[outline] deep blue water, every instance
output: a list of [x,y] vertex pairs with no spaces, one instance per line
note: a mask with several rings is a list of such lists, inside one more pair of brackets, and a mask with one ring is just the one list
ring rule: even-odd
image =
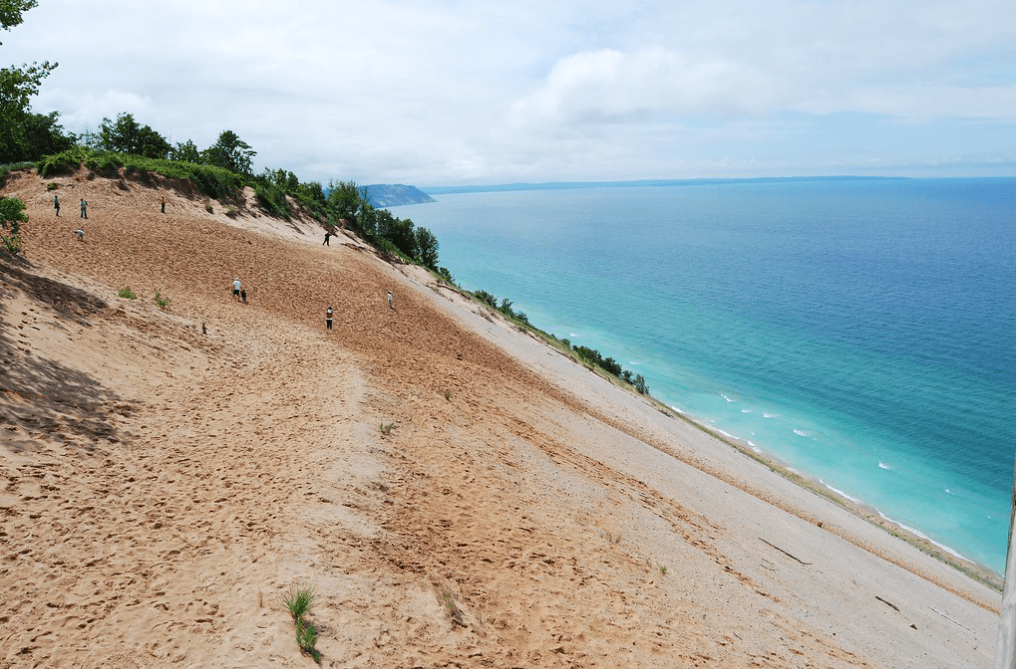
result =
[[398,207],[392,212],[431,229],[440,241],[440,260],[463,286],[510,298],[540,328],[598,350],[645,377],[654,396],[697,419],[753,445],[951,549],[1001,573],[1004,569],[1016,437],[1016,182],[1012,179],[954,179],[678,185],[442,194],[436,203]]

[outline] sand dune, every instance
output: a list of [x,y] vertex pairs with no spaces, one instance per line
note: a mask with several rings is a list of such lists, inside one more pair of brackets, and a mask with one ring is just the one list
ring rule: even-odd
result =
[[[0,667],[311,667],[280,598],[292,585],[313,585],[323,667],[986,667],[994,654],[999,594],[866,521],[600,377],[411,267],[388,265],[355,239],[341,234],[322,247],[323,231],[309,220],[277,221],[248,206],[232,213],[178,183],[107,179],[85,172],[56,178],[64,215],[55,218],[45,180],[23,173],[9,176],[3,191],[27,201],[25,260],[0,261]],[[250,303],[234,302],[228,289],[235,276],[243,280]],[[88,222],[70,205],[82,197],[90,202]],[[335,308],[334,330],[323,327],[328,304]],[[172,301],[164,311],[153,301],[156,290]],[[165,216],[158,209],[163,188],[171,198]],[[135,301],[116,296],[126,286],[141,296]],[[71,234],[85,222],[83,242]]]

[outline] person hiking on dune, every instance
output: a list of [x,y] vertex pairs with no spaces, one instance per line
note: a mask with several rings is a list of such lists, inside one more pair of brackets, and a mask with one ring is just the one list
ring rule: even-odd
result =
[[87,213],[87,207],[88,203],[82,198],[80,201],[80,205],[81,213],[80,217],[86,219],[88,218]]
[[54,195],[53,200],[54,207],[55,209],[56,217],[59,217],[60,206],[59,199],[57,195]]
[[239,301],[242,288],[242,284],[239,278],[235,278],[232,284],[232,293],[235,300]]

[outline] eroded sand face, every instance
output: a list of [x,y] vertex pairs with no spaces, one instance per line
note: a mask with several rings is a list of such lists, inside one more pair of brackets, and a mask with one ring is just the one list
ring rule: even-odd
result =
[[[522,666],[685,667],[985,667],[992,661],[999,596],[811,492],[799,488],[723,444],[616,387],[410,268],[390,266],[345,234],[323,247],[323,231],[308,221],[280,222],[242,210],[233,218],[173,183],[166,215],[159,214],[159,188],[78,174],[55,179],[64,202],[90,201],[84,242],[71,234],[81,221],[70,207],[56,220],[43,179],[16,174],[3,190],[28,202],[27,263],[3,263],[0,401],[0,666],[314,666],[299,650],[281,596],[292,584],[313,584],[322,665],[340,667]],[[229,283],[242,279],[250,304],[233,302]],[[156,289],[172,300],[165,312],[153,302]],[[334,330],[324,330],[324,309],[334,306]],[[116,297],[127,286],[143,297],[135,302]]]

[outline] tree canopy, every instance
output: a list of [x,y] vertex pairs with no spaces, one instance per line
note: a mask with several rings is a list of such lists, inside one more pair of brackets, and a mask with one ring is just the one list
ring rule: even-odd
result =
[[[37,94],[42,81],[58,64],[44,62],[18,67],[7,67],[0,69],[0,163],[16,162],[30,156],[30,145],[27,135],[26,128],[30,115],[29,99]],[[22,23],[22,14],[37,5],[36,0],[0,0],[0,27],[7,30]]]
[[166,158],[169,154],[173,147],[164,137],[147,125],[141,126],[134,118],[132,114],[124,112],[117,115],[116,122],[104,117],[99,130],[99,148],[104,150],[141,156],[149,158]]
[[256,153],[249,144],[240,139],[236,133],[230,130],[225,130],[220,135],[216,143],[201,153],[206,163],[221,167],[243,175],[252,175],[252,160]]

